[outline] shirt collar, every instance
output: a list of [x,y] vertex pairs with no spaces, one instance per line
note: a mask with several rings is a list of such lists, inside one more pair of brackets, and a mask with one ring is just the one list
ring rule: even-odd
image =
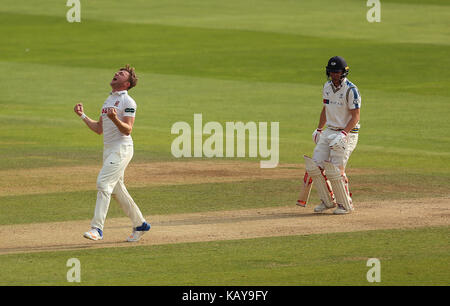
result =
[[110,95],[115,95],[119,96],[127,93],[127,90],[121,90],[123,91],[110,92]]
[[337,90],[341,88],[345,83],[347,79],[345,76],[341,81],[340,85],[337,87],[335,87],[333,82],[331,81],[330,81],[332,86]]

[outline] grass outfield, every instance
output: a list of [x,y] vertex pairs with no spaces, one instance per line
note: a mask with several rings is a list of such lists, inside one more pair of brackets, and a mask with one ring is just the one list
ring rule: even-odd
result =
[[[66,22],[66,1],[41,0],[35,6],[24,0],[3,0],[0,9],[0,68],[4,73],[0,87],[1,120],[6,123],[0,131],[0,170],[11,175],[17,170],[80,166],[101,167],[102,138],[89,131],[73,112],[73,106],[82,100],[88,117],[96,118],[110,90],[108,84],[115,70],[127,63],[136,67],[140,84],[129,93],[139,104],[133,134],[135,145],[134,163],[178,161],[171,154],[171,125],[178,121],[193,123],[193,113],[203,113],[203,122],[218,121],[224,126],[227,121],[280,122],[280,162],[301,164],[301,155],[311,153],[314,147],[311,138],[320,114],[326,61],[333,55],[342,55],[350,65],[349,79],[358,86],[362,96],[361,129],[358,147],[350,159],[349,168],[359,170],[349,178],[355,202],[397,199],[446,197],[450,188],[450,108],[450,57],[450,1],[395,0],[382,2],[381,23],[367,23],[365,1],[341,0],[338,7],[333,1],[209,0],[176,1],[135,0],[126,5],[108,0],[82,1],[82,23]],[[0,255],[0,284],[66,285],[66,259],[78,257],[83,265],[83,284],[196,285],[324,285],[332,284],[365,285],[366,259],[373,256],[382,259],[382,285],[449,285],[450,277],[442,267],[448,266],[448,227],[437,228],[286,237],[159,246],[12,255]],[[149,186],[129,189],[145,215],[183,213],[291,205],[296,199],[300,182],[290,179],[266,179],[239,182]],[[0,185],[0,225],[91,219],[94,207],[95,183],[90,190],[32,194],[28,188],[37,178],[22,181],[23,192],[5,196],[8,185]],[[114,202],[107,217],[124,216]],[[260,158],[243,158],[244,162],[258,162]],[[146,277],[137,279],[134,275],[143,271]],[[97,265],[96,258],[109,258]],[[313,191],[312,202],[319,200]],[[42,178],[48,184],[59,183]]]
[[[132,92],[139,106],[134,137],[136,144],[136,159],[146,161],[172,159],[170,145],[175,136],[169,134],[172,124],[178,121],[193,122],[193,113],[203,113],[205,121],[280,121],[280,158],[282,162],[298,162],[302,153],[312,151],[311,132],[316,126],[321,107],[321,89],[325,79],[323,68],[330,55],[344,54],[351,68],[350,79],[359,86],[363,99],[360,142],[351,162],[354,167],[397,168],[405,170],[445,171],[441,168],[450,163],[448,130],[450,110],[442,106],[448,103],[450,74],[448,70],[450,45],[449,36],[441,36],[448,28],[448,6],[396,3],[386,4],[386,16],[380,24],[370,24],[365,19],[366,8],[358,1],[346,1],[345,10],[353,12],[344,25],[377,33],[363,38],[347,34],[342,37],[322,35],[328,24],[309,23],[301,18],[311,10],[322,16],[321,21],[333,16],[335,11],[322,10],[326,3],[322,1],[307,5],[289,1],[282,7],[265,1],[255,12],[247,9],[250,2],[236,2],[236,11],[247,12],[241,16],[220,19],[215,13],[232,9],[213,1],[210,8],[198,2],[189,7],[169,2],[155,10],[153,2],[140,3],[125,10],[105,1],[86,4],[81,24],[70,24],[64,19],[66,9],[44,0],[40,6],[28,8],[24,1],[14,1],[0,10],[2,26],[0,32],[5,42],[0,46],[2,57],[0,67],[8,72],[1,100],[4,111],[1,116],[15,119],[7,129],[0,132],[2,137],[0,165],[4,167],[29,167],[98,162],[101,139],[82,126],[71,110],[76,102],[84,101],[88,115],[96,119],[99,113],[99,106],[109,92],[108,83],[114,70],[128,61],[137,67],[140,83]],[[189,26],[179,26],[195,7],[204,18],[193,18]],[[293,12],[300,14],[291,31],[283,31],[279,23],[290,23]],[[266,28],[260,29],[259,14],[261,10],[275,15],[265,20]],[[433,26],[418,29],[410,21],[427,23],[430,18],[434,20]],[[396,25],[403,22],[404,32],[414,35],[402,35],[398,42],[392,40],[400,31]],[[208,17],[223,20],[214,27],[208,27],[203,21]],[[123,44],[119,51],[111,46],[118,36]],[[430,15],[414,13],[425,6]],[[397,14],[395,19],[388,15],[404,9],[406,14]],[[417,37],[428,36],[428,42],[418,42]],[[136,16],[134,20],[123,21],[124,15]],[[157,12],[160,17],[155,22],[151,17]]]
[[[448,265],[449,244],[448,246],[449,227],[408,230],[376,231],[302,236],[279,237],[217,242],[180,244],[172,245],[48,253],[36,253],[17,255],[2,255],[0,263],[2,274],[0,285],[68,285],[66,277],[67,270],[66,263],[70,258],[77,258],[81,265],[81,285],[88,285],[216,286],[238,286],[253,285],[257,286],[340,285],[449,285],[448,271],[442,268]],[[379,258],[381,268],[381,283],[368,283],[366,277],[369,269],[366,265],[368,258]],[[18,274],[17,266],[21,267]]]

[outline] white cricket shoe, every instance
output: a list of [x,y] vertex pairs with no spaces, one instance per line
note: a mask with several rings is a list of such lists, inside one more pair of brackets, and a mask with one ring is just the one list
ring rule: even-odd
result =
[[314,212],[319,213],[324,211],[328,209],[330,209],[330,208],[326,206],[324,202],[322,200],[321,204],[320,204],[314,208]]
[[333,214],[339,215],[346,214],[350,213],[351,211],[346,210],[341,204],[338,204],[338,206],[333,212]]
[[151,226],[149,223],[145,222],[140,226],[135,228],[134,227],[131,234],[127,239],[128,242],[135,242],[139,241],[143,234],[148,231],[150,230]]
[[93,228],[89,231],[84,233],[83,237],[87,238],[88,239],[96,241],[97,240],[101,240],[103,239],[103,235],[102,230],[101,230],[97,228]]

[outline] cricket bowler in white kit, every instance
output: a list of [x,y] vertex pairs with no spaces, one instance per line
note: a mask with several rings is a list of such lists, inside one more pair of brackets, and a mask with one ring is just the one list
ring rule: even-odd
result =
[[103,239],[103,229],[111,198],[112,195],[120,205],[125,213],[131,220],[133,226],[133,230],[127,241],[131,242],[138,241],[144,233],[150,229],[150,224],[146,222],[140,210],[128,192],[124,184],[124,173],[126,168],[133,156],[133,142],[131,134],[136,114],[136,103],[128,94],[128,90],[136,86],[137,80],[134,69],[127,65],[115,73],[110,85],[113,90],[102,106],[100,118],[97,122],[85,115],[82,103],[76,104],[74,110],[81,118],[90,129],[100,135],[103,133],[104,146],[103,157],[103,165],[97,179],[97,198],[94,216],[91,222],[91,230],[85,233],[83,237],[93,240],[99,240]]
[[[328,80],[323,86],[323,106],[318,126],[312,135],[313,140],[316,144],[312,158],[305,156],[305,186],[301,194],[301,198],[296,205],[305,206],[310,190],[305,191],[305,187],[310,189],[313,181],[317,188],[321,202],[313,211],[322,212],[335,207],[334,214],[347,214],[354,210],[345,169],[350,156],[357,144],[358,138],[361,102],[361,98],[357,87],[347,79],[349,68],[345,60],[338,55],[330,59],[326,68],[326,72]],[[327,128],[323,131],[325,124]],[[307,180],[309,178],[309,186]]]

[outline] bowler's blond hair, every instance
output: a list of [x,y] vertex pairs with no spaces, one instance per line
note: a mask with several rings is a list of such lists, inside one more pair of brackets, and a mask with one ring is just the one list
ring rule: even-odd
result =
[[136,86],[137,84],[138,79],[135,72],[135,68],[130,66],[129,64],[126,64],[125,67],[120,68],[120,71],[126,71],[129,73],[129,77],[128,81],[130,84],[128,90]]

